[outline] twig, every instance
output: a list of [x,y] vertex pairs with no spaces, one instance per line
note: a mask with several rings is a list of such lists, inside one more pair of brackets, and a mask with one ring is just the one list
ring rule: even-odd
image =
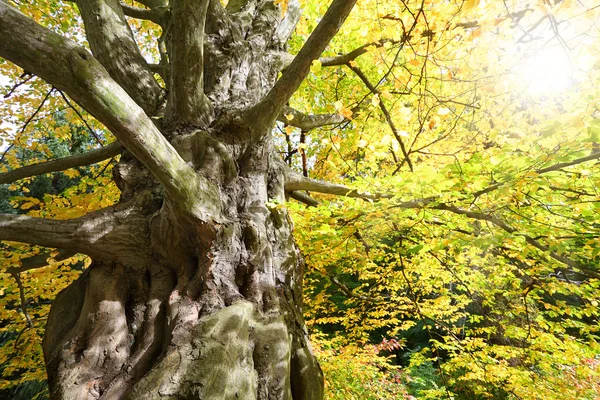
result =
[[[55,89],[56,88],[52,87],[45,96],[37,108],[34,112],[27,120],[15,138],[16,139],[23,133],[29,124],[33,119],[39,112],[52,93]],[[6,150],[3,152],[2,157],[0,157],[0,163],[3,162],[6,155],[14,146],[14,142],[9,146],[8,146]]]
[[19,290],[21,306],[21,309],[25,317],[30,328],[34,328],[33,322],[28,312],[27,311],[26,300],[24,291],[24,287],[20,278],[20,274],[18,273],[14,273],[14,272],[10,275],[12,275],[16,282],[18,286]]
[[15,92],[18,87],[26,83],[34,77],[36,76],[27,72],[25,72],[19,77],[24,78],[27,74],[28,76],[22,81],[17,83],[12,87],[8,93],[3,96],[4,100],[8,98]]
[[78,110],[72,105],[66,96],[62,91],[59,91],[59,92],[66,103],[77,115],[84,124],[89,131],[100,145],[104,146],[103,142],[97,135],[89,125]]

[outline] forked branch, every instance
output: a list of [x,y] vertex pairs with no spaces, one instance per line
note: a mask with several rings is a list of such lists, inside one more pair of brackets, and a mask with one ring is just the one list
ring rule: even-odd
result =
[[310,70],[311,63],[319,57],[333,37],[339,30],[354,6],[357,0],[334,0],[327,11],[298,54],[284,72],[282,76],[264,99],[247,112],[247,119],[253,122],[252,127],[256,135],[261,136],[265,135],[281,113],[283,108],[308,74]]
[[[199,205],[206,196],[216,196],[214,187],[207,180],[200,177],[181,157],[165,138],[146,114],[110,76],[97,60],[84,49],[73,42],[39,25],[3,1],[0,1],[0,37],[5,39],[0,41],[0,56],[35,74],[66,93],[108,128],[131,153],[149,169],[163,186],[170,198],[184,210],[195,214],[203,208]],[[209,216],[202,212],[203,218]]]
[[336,66],[340,66],[345,65],[354,60],[360,56],[368,52],[371,47],[378,48],[382,47],[388,43],[393,45],[399,42],[388,39],[381,39],[381,40],[363,45],[348,53],[332,57],[326,57],[320,58],[321,65],[324,67]]
[[136,43],[118,0],[85,0],[77,2],[84,22],[86,32],[86,36],[93,54],[107,70],[109,74],[131,97],[139,105],[151,116],[155,113],[161,99],[163,91],[151,72]]

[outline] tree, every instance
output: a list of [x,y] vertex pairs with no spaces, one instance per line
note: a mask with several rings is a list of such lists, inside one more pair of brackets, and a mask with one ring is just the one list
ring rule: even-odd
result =
[[[45,103],[66,105],[73,121],[94,118],[85,129],[103,145],[84,154],[16,168],[18,157],[7,147],[8,170],[0,175],[2,183],[100,162],[96,176],[105,183],[68,194],[70,213],[46,208],[54,199],[24,198],[13,201],[32,215],[0,215],[0,239],[60,249],[41,254],[12,245],[5,253],[21,264],[9,270],[15,279],[14,302],[31,325],[21,274],[79,253],[91,257],[91,265],[54,300],[43,342],[51,398],[122,398],[189,397],[214,398],[322,398],[322,373],[310,347],[303,317],[302,282],[305,267],[294,242],[286,199],[297,199],[303,207],[290,206],[299,218],[297,236],[307,253],[309,289],[325,294],[309,300],[312,322],[347,326],[351,340],[363,340],[371,328],[390,328],[391,336],[416,324],[407,317],[418,314],[420,325],[444,335],[433,350],[457,355],[445,370],[458,375],[468,367],[468,355],[485,365],[468,371],[485,396],[505,383],[506,371],[496,368],[489,393],[486,366],[518,359],[493,346],[479,347],[485,336],[531,348],[559,335],[543,326],[550,318],[528,325],[535,338],[524,334],[530,316],[528,299],[542,300],[549,274],[582,278],[584,297],[588,302],[598,279],[597,256],[590,243],[597,237],[592,201],[598,175],[581,170],[597,159],[597,119],[576,101],[594,104],[596,92],[557,104],[538,98],[536,105],[569,111],[547,124],[547,114],[532,112],[526,100],[498,83],[521,58],[500,57],[512,46],[497,38],[518,34],[542,48],[544,37],[535,30],[548,24],[556,30],[561,1],[530,9],[527,1],[476,7],[480,2],[403,1],[393,4],[361,3],[348,28],[333,38],[354,6],[354,0],[334,0],[330,6],[310,2],[302,11],[296,2],[187,0],[143,0],[132,6],[113,0],[82,0],[77,3],[91,54],[86,50],[78,23],[58,16],[68,6],[59,2],[18,6],[34,20],[0,0],[0,56],[23,68],[22,83],[35,75],[52,86],[33,82],[46,92],[11,144],[17,147],[31,146],[25,128]],[[98,200],[98,190],[111,191],[108,160],[122,153],[112,172],[120,193],[116,204]],[[347,296],[347,313],[329,314],[330,293]],[[579,337],[593,338],[596,331],[573,319]],[[464,381],[451,375],[444,389],[438,388],[438,398]],[[564,207],[578,207],[582,215],[562,219]],[[492,307],[492,311],[470,312],[468,307]],[[581,10],[564,6],[573,19]],[[502,319],[508,308],[515,307],[515,315]],[[508,333],[500,329],[508,324],[516,329]],[[568,179],[571,173],[591,179]],[[553,229],[571,232],[557,237]],[[559,29],[552,39],[564,40]],[[478,325],[480,314],[490,317]]]
[[[77,218],[64,221],[3,214],[0,224],[0,238],[88,254],[93,260],[92,266],[54,301],[43,340],[51,398],[146,398],[199,396],[203,398],[322,398],[322,375],[311,351],[302,316],[302,262],[291,236],[291,223],[284,209],[268,206],[269,200],[285,201],[286,192],[303,189],[305,182],[274,157],[270,130],[285,106],[354,5],[354,1],[336,0],[331,6],[299,54],[287,66],[281,78],[276,81],[286,43],[300,15],[298,5],[290,3],[284,16],[272,2],[232,2],[225,8],[217,1],[175,1],[169,9],[164,1],[147,1],[145,10],[123,6],[116,0],[78,2],[92,56],[84,47],[35,23],[6,2],[0,3],[1,35],[0,55],[66,93],[112,132],[126,151],[114,172],[122,196],[118,204]],[[168,82],[167,96],[139,51],[125,17],[126,12],[161,23],[169,37],[163,43],[166,57],[158,67]]]

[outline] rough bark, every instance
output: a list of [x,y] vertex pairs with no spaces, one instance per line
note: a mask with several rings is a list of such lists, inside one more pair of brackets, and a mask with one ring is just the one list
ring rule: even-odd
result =
[[[285,201],[286,191],[318,187],[353,196],[345,187],[292,178],[273,150],[270,133],[277,116],[350,11],[354,0],[335,0],[312,36],[278,82],[276,77],[282,69],[286,43],[301,13],[297,2],[290,0],[285,17],[272,2],[258,0],[230,1],[226,9],[216,0],[172,0],[169,5],[163,0],[142,0],[160,20],[167,34],[171,89],[163,124],[148,117],[162,108],[162,97],[133,40],[118,0],[80,1],[80,5],[94,57],[80,46],[43,28],[0,0],[0,37],[0,55],[39,76],[66,93],[111,130],[125,150],[114,170],[114,180],[122,192],[119,204],[75,220],[61,221],[18,216],[0,216],[0,239],[20,241],[89,254],[94,261],[79,279],[57,296],[50,313],[43,344],[52,399],[322,399],[323,375],[312,353],[302,315],[303,262],[292,236],[292,223],[285,209],[267,205]],[[319,116],[305,123],[333,124],[337,117]],[[81,160],[67,160],[68,165],[100,159],[105,153]],[[128,8],[128,13],[142,18],[151,14]],[[63,167],[65,162],[41,168],[41,172]]]

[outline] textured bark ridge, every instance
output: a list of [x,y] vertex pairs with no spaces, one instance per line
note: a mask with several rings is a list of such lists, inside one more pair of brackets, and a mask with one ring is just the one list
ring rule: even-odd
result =
[[250,148],[225,143],[206,131],[196,131],[173,140],[183,154],[197,146],[205,150],[188,152],[195,169],[211,176],[214,184],[219,186],[219,207],[208,204],[202,215],[212,216],[204,221],[177,209],[168,198],[164,198],[144,167],[136,160],[125,157],[116,170],[116,179],[122,189],[123,203],[136,205],[137,212],[128,214],[140,225],[136,232],[148,232],[136,237],[137,245],[132,246],[147,263],[95,262],[78,281],[58,296],[52,308],[44,341],[52,397],[69,399],[118,398],[145,399],[174,398],[230,399],[322,399],[322,373],[310,349],[302,315],[302,260],[292,238],[292,224],[285,209],[275,204],[284,200],[284,175],[279,163],[269,158],[271,152],[269,140]]
[[[356,0],[335,0],[297,56],[287,55],[285,45],[301,15],[298,2],[290,0],[284,17],[272,0],[231,0],[226,8],[217,0],[140,0],[148,9],[127,6],[115,0],[78,0],[92,54],[72,41],[43,28],[4,1],[0,0],[0,38],[0,55],[65,92],[101,122],[119,139],[111,151],[98,151],[80,159],[58,160],[47,166],[35,166],[0,177],[0,182],[87,162],[124,149],[113,176],[122,193],[119,204],[76,219],[64,221],[0,214],[0,240],[15,240],[89,255],[94,262],[77,281],[58,295],[51,309],[43,345],[52,399],[284,399],[305,400],[323,398],[323,375],[312,353],[302,315],[302,260],[292,238],[292,222],[282,204],[290,192],[305,189],[351,195],[349,188],[305,179],[289,170],[274,151],[270,131],[289,100],[351,10]],[[164,32],[158,40],[162,61],[152,69],[141,55],[124,15],[151,20],[161,25]],[[329,124],[336,119],[298,118],[304,124]],[[162,89],[153,74],[156,69],[167,85]]]

